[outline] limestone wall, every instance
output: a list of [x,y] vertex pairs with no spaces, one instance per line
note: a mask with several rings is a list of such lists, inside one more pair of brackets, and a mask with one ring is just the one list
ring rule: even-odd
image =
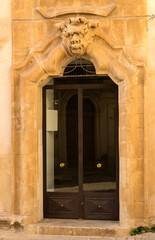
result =
[[[41,89],[26,78],[19,78],[19,71],[13,71],[12,84],[12,89],[11,91],[11,83],[12,47],[13,47],[13,65],[23,65],[25,69],[29,65],[24,65],[29,53],[34,51],[37,47],[38,51],[35,57],[40,56],[44,50],[40,50],[47,40],[53,39],[53,36],[57,35],[56,23],[66,19],[66,15],[58,18],[46,19],[36,9],[36,0],[26,1],[28,0],[0,0],[0,27],[1,31],[0,38],[0,124],[0,213],[10,212],[12,207],[12,212],[24,216],[29,216],[32,222],[42,218],[43,214],[42,193],[42,138],[41,134],[42,130],[41,113]],[[134,0],[118,0],[116,8],[110,13],[108,19],[100,18],[100,35],[101,39],[99,45],[105,43],[106,54],[111,55],[111,63],[116,56],[116,53],[120,53],[117,63],[118,70],[110,74],[116,74],[118,78],[122,75],[128,79],[119,83],[120,91],[120,166],[120,215],[121,225],[128,226],[147,222],[148,220],[153,224],[155,213],[155,169],[154,165],[155,157],[155,99],[154,101],[155,89],[155,19],[152,19],[147,22],[145,18],[136,18],[135,16],[155,13],[155,5],[154,0],[147,0],[147,12],[146,9],[146,1]],[[105,51],[97,53],[93,50],[98,60],[106,61]],[[51,40],[54,48],[60,43],[61,39],[56,40]],[[12,6],[13,32],[11,29],[11,8]],[[12,139],[13,158],[11,160],[11,133]],[[12,132],[11,129],[11,102],[12,104]],[[42,67],[37,65],[36,72]],[[124,16],[131,16],[134,18],[127,18]],[[47,10],[48,4],[43,10]],[[43,5],[44,1],[39,1]],[[93,15],[92,19],[97,18]],[[115,16],[119,18],[112,18]],[[135,75],[132,73],[136,71]]]
[[11,18],[11,0],[4,0],[6,1],[1,0],[0,3],[0,214],[6,212],[11,212],[11,76],[12,54],[12,41]]
[[[147,70],[146,74],[145,91],[145,163],[144,167],[145,171],[145,184],[146,204],[147,202],[146,209],[146,214],[148,218],[149,218],[151,223],[155,223],[155,19],[153,19],[148,21],[147,44]],[[147,5],[148,9],[147,10],[148,14],[155,14],[155,4],[154,0],[148,0]]]

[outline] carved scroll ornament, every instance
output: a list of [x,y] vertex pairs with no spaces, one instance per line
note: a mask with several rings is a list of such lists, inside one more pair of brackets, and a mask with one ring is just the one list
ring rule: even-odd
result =
[[57,23],[57,27],[60,31],[60,35],[62,39],[62,43],[70,55],[77,55],[81,56],[85,54],[87,46],[92,42],[96,33],[98,25],[98,22],[94,21],[88,21],[86,18],[82,17],[77,17],[75,18],[70,18],[65,21],[58,24]]

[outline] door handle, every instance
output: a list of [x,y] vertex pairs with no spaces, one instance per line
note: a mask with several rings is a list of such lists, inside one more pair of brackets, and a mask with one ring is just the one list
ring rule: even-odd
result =
[[99,210],[101,207],[101,205],[98,205]]
[[97,165],[97,168],[101,168],[102,166],[101,162],[100,164],[99,162]]
[[65,163],[60,163],[59,167],[60,165],[60,169],[61,168],[65,167]]

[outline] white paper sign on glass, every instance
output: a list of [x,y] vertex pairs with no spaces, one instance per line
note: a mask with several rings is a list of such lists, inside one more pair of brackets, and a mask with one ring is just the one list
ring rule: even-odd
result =
[[47,128],[46,130],[49,131],[58,131],[58,111],[56,110],[47,110],[47,126],[46,124]]

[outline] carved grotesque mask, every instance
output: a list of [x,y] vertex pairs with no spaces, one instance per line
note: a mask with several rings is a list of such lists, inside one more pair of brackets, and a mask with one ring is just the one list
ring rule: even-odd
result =
[[57,24],[58,29],[61,31],[62,42],[65,48],[66,48],[70,55],[84,55],[87,47],[90,42],[92,42],[93,38],[94,37],[96,33],[96,29],[98,25],[98,23],[96,22],[91,22],[87,21],[87,19],[83,17],[78,17],[76,18],[71,18],[59,24]]

